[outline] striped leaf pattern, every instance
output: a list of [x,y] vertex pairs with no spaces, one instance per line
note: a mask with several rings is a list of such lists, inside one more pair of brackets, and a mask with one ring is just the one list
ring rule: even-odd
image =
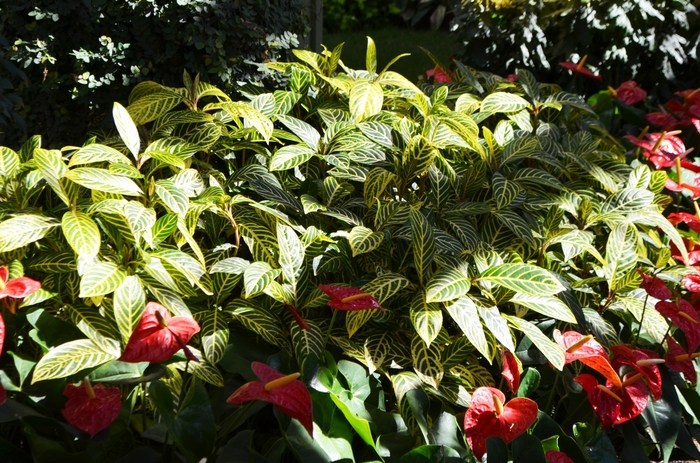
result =
[[226,314],[220,310],[215,309],[207,312],[201,321],[201,338],[203,354],[208,361],[215,366],[223,357],[229,338],[228,318]]
[[576,324],[577,322],[576,318],[569,308],[559,299],[553,296],[534,296],[521,293],[517,293],[511,298],[510,302],[521,305],[541,314],[549,317],[569,323]]
[[469,341],[484,357],[490,361],[493,357],[493,353],[490,349],[484,331],[476,306],[470,297],[462,297],[446,306],[446,310],[465,335]]
[[556,343],[547,338],[537,326],[527,321],[517,317],[511,316],[507,316],[508,320],[512,322],[518,330],[522,331],[542,353],[553,366],[559,370],[562,370],[565,363],[565,358],[563,349]]
[[32,380],[32,383],[53,379],[64,378],[85,369],[98,366],[116,358],[117,355],[105,352],[98,347],[90,339],[82,339],[65,343],[51,350],[39,360],[35,368]]
[[125,277],[121,284],[115,289],[113,300],[113,311],[115,320],[122,340],[126,343],[138,324],[146,305],[146,296],[139,278],[133,274]]
[[71,170],[66,173],[64,177],[86,188],[103,192],[131,196],[137,196],[143,194],[141,188],[131,179],[127,177],[111,174],[108,170],[88,167],[79,167]]
[[381,304],[388,300],[390,298],[403,290],[411,287],[411,282],[402,275],[394,273],[386,273],[379,276],[370,282],[362,286],[361,289],[366,292],[369,293]]
[[479,275],[478,280],[494,283],[501,286],[516,292],[521,292],[528,295],[537,296],[543,294],[555,294],[565,290],[561,284],[549,271],[533,265],[527,264],[503,264],[490,267]]
[[[115,102],[113,106],[113,118],[117,129],[120,136],[129,150],[135,158],[138,158],[140,147],[140,139],[137,127],[127,110],[119,103]],[[134,93],[132,90],[132,96]]]
[[28,215],[19,215],[4,221],[0,225],[0,252],[8,252],[34,242],[44,237],[49,230],[54,227],[59,226],[59,224],[45,217],[38,215],[26,214]]
[[411,303],[410,310],[410,318],[413,325],[420,338],[425,342],[426,346],[430,347],[431,343],[437,338],[443,323],[443,315],[438,304],[431,304],[427,303],[423,294],[419,293],[414,298]]
[[438,388],[443,377],[444,373],[439,350],[435,345],[431,346],[427,345],[420,336],[415,336],[412,341],[411,346],[411,350],[413,361],[413,366],[416,373],[422,382],[434,388]]
[[68,211],[63,216],[61,226],[65,237],[72,249],[81,257],[89,261],[97,256],[101,243],[101,236],[97,224],[91,219],[89,215],[82,212],[74,211]]
[[109,262],[102,262],[90,266],[90,270],[83,275],[80,280],[80,298],[86,298],[106,295],[113,292],[122,284],[127,275],[113,263]]
[[470,280],[467,275],[460,271],[455,269],[442,269],[434,274],[430,281],[426,284],[426,302],[430,303],[435,302],[443,302],[457,299],[465,295],[469,290],[471,286]]
[[412,239],[413,261],[421,283],[424,284],[430,276],[432,263],[435,252],[435,242],[433,230],[424,215],[412,208],[409,213],[409,217],[412,234]]
[[255,262],[246,268],[244,275],[244,286],[247,298],[250,298],[262,293],[265,288],[282,272],[278,269],[274,269],[264,262]]
[[531,104],[523,98],[517,95],[501,92],[497,92],[489,95],[482,101],[480,109],[481,113],[514,113],[531,107]]
[[351,248],[353,257],[358,255],[367,253],[372,251],[380,246],[384,238],[384,233],[376,232],[368,228],[360,226],[353,228],[348,236],[348,241]]
[[382,88],[378,83],[365,80],[358,80],[352,85],[349,97],[350,112],[357,122],[361,121],[366,118],[377,114],[381,111],[384,97]]
[[514,352],[515,348],[512,335],[507,323],[496,306],[487,307],[479,306],[477,308],[484,323],[489,330],[500,343],[509,350]]

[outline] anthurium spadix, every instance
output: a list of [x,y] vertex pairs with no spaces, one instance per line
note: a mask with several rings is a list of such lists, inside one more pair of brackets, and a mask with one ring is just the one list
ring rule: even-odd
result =
[[240,404],[254,400],[260,400],[270,402],[281,411],[289,416],[298,420],[313,437],[313,420],[311,396],[305,385],[298,379],[299,373],[285,375],[260,362],[251,362],[251,368],[260,381],[252,381],[243,385],[232,394],[226,401],[230,404]]
[[331,298],[328,304],[331,307],[340,310],[346,310],[353,311],[369,309],[377,309],[384,310],[376,299],[371,295],[357,288],[320,284],[319,288]]

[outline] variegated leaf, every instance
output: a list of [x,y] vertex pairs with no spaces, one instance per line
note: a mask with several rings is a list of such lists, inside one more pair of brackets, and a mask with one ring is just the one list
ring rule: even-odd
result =
[[478,311],[486,326],[499,342],[510,351],[515,351],[515,348],[512,335],[507,323],[496,306],[486,307],[479,306]]
[[125,272],[117,267],[114,263],[108,262],[101,262],[91,266],[90,271],[81,276],[80,283],[80,293],[79,297],[84,298],[107,295],[115,291],[122,283],[126,277]]
[[435,251],[435,241],[432,228],[423,214],[415,209],[410,209],[409,216],[412,234],[412,238],[411,242],[413,251],[413,261],[420,280],[421,284],[425,284],[431,273],[431,267]]
[[569,323],[576,324],[577,320],[569,308],[559,299],[553,296],[544,295],[540,296],[534,296],[521,293],[517,293],[511,298],[510,302],[521,305],[541,314],[549,317]]
[[410,311],[410,318],[415,330],[428,347],[435,340],[439,333],[443,323],[443,315],[438,304],[430,304],[426,302],[424,294],[418,293],[411,302]]
[[486,339],[482,323],[479,317],[476,306],[470,297],[462,297],[445,307],[448,313],[466,336],[474,347],[489,361],[493,358],[493,354]]
[[453,269],[441,269],[433,276],[426,286],[426,301],[429,303],[450,301],[462,297],[469,291],[471,284],[469,277],[459,270]]
[[542,353],[553,366],[559,370],[563,369],[565,362],[564,352],[561,346],[551,340],[546,336],[542,332],[538,327],[531,323],[518,317],[510,316],[506,316],[515,326],[518,329],[523,332]]
[[83,339],[66,342],[51,350],[39,360],[34,370],[31,384],[41,381],[68,377],[82,370],[98,366],[116,358],[117,355],[105,352],[88,339]]
[[201,331],[202,347],[204,355],[209,362],[214,365],[218,363],[223,357],[229,338],[229,334],[228,321],[226,315],[221,311],[217,309],[213,309],[208,311],[201,321]]
[[133,331],[136,327],[143,313],[146,303],[146,296],[139,278],[135,275],[125,276],[123,282],[115,289],[113,300],[113,311],[117,326],[121,335],[121,339],[125,342],[129,339]]
[[518,263],[512,264],[504,264],[493,266],[485,270],[478,278],[478,280],[494,283],[516,292],[521,292],[525,294],[536,296],[543,294],[557,294],[565,289],[557,279],[547,270],[530,264]]

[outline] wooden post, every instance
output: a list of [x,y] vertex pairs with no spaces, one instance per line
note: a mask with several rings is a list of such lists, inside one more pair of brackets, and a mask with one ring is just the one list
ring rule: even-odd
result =
[[306,5],[305,9],[309,20],[309,24],[311,29],[309,35],[303,43],[304,47],[309,49],[315,52],[320,53],[322,49],[321,47],[323,31],[323,0],[306,0]]

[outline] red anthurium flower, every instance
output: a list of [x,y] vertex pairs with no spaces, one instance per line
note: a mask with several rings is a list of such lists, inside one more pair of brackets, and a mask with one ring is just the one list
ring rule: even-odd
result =
[[581,74],[599,81],[602,81],[602,76],[595,74],[585,67],[585,63],[587,58],[586,54],[578,63],[568,62],[560,62],[559,65],[575,73]]
[[377,308],[383,311],[385,311],[372,295],[364,292],[356,288],[331,285],[320,284],[319,288],[331,298],[328,304],[331,307],[340,310],[348,310],[353,311]]
[[93,436],[100,431],[110,426],[117,418],[121,410],[121,393],[118,388],[106,387],[100,384],[94,385],[94,388],[86,378],[80,386],[67,385],[62,393],[69,398],[62,410],[62,414],[72,426]]
[[686,263],[683,259],[683,257],[674,242],[670,242],[670,246],[671,254],[672,258],[678,261],[683,263],[688,266],[694,266],[700,263],[700,246],[697,246],[695,242],[690,239],[684,237],[683,240],[685,246],[688,252],[688,260]]
[[435,68],[426,71],[426,75],[429,77],[433,77],[435,83],[451,83],[452,81],[451,77],[441,68],[436,66]]
[[8,270],[5,266],[0,266],[0,299],[8,297],[17,299],[20,298],[24,298],[35,292],[41,288],[41,283],[28,277],[21,277],[12,279],[8,281]]
[[700,119],[696,118],[693,118],[691,121],[692,125],[695,127],[698,132],[700,132]]
[[587,394],[594,411],[602,423],[603,428],[607,428],[613,425],[621,424],[641,414],[648,402],[648,396],[643,380],[635,375],[631,378],[632,382],[623,382],[619,387],[614,385],[608,379],[605,386],[601,385],[595,377],[589,374],[582,374],[573,379],[581,385]]
[[671,298],[673,294],[663,281],[655,276],[646,275],[642,270],[638,269],[637,270],[643,280],[642,284],[639,286],[643,289],[651,296],[660,300],[666,300]]
[[555,341],[565,350],[565,360],[567,364],[572,362],[578,360],[600,373],[618,387],[621,383],[619,376],[612,366],[605,350],[591,335],[584,336],[577,332],[573,331],[562,333],[558,330],[553,332]]
[[519,79],[517,74],[509,74],[506,76],[506,80],[510,82],[517,82]]
[[500,390],[490,387],[479,387],[473,393],[470,407],[465,414],[464,429],[469,446],[479,461],[486,451],[486,439],[494,436],[501,437],[507,444],[526,431],[536,420],[538,413],[538,405],[530,399],[524,398],[515,398],[505,404],[505,397]]
[[252,362],[251,367],[253,371],[260,380],[246,383],[234,392],[227,400],[228,404],[239,404],[254,400],[263,400],[271,403],[284,413],[293,418],[297,419],[304,426],[311,436],[313,436],[313,426],[312,403],[309,391],[303,383],[298,380],[299,373],[286,376],[261,362]]
[[690,274],[684,276],[682,280],[683,286],[688,290],[695,293],[700,293],[700,274]]
[[671,131],[675,129],[679,124],[679,120],[671,113],[658,111],[659,112],[652,112],[645,115],[644,117],[650,124],[662,127],[666,131]]
[[675,371],[683,373],[686,379],[696,385],[697,374],[692,360],[693,356],[699,354],[691,354],[687,352],[671,337],[668,335],[666,339],[668,346],[670,352],[664,356],[665,362],[668,368]]
[[667,178],[665,184],[665,188],[671,191],[678,191],[689,190],[693,195],[693,199],[694,199],[700,196],[700,188],[686,183],[679,184],[675,182],[669,178]]
[[669,214],[667,218],[669,222],[675,225],[681,222],[687,224],[689,228],[698,233],[700,233],[700,218],[690,213],[679,212]]
[[694,307],[687,301],[683,299],[679,299],[675,302],[661,301],[654,306],[661,314],[670,319],[678,327],[684,332],[688,343],[688,350],[694,352],[700,344],[700,317]]
[[550,451],[545,452],[545,456],[550,463],[574,463],[572,459],[568,457],[565,453],[552,450],[548,450]]
[[201,329],[194,319],[182,316],[171,317],[167,309],[156,302],[148,302],[141,319],[132,334],[122,355],[119,360],[126,362],[162,362],[168,360],[178,351],[182,348],[189,361],[199,361],[186,346],[192,336]]
[[617,370],[624,366],[630,367],[637,372],[638,375],[645,380],[654,400],[658,400],[662,393],[661,389],[662,381],[659,369],[657,365],[665,361],[658,358],[655,352],[637,349],[633,349],[626,345],[617,345],[610,347],[614,354],[611,362],[613,367]]
[[502,353],[503,358],[502,375],[505,378],[510,390],[513,394],[517,394],[520,382],[520,373],[517,361],[512,352],[508,350],[503,350]]
[[622,83],[615,92],[616,94],[615,96],[626,104],[633,105],[643,100],[647,96],[647,92],[638,86],[636,82],[632,80],[627,81]]
[[675,131],[674,132],[648,133],[645,135],[646,139],[641,139],[628,134],[624,138],[643,149],[643,155],[648,158],[655,166],[658,169],[675,166],[676,158],[683,160],[691,150],[687,150],[682,140],[675,135],[681,132]]

